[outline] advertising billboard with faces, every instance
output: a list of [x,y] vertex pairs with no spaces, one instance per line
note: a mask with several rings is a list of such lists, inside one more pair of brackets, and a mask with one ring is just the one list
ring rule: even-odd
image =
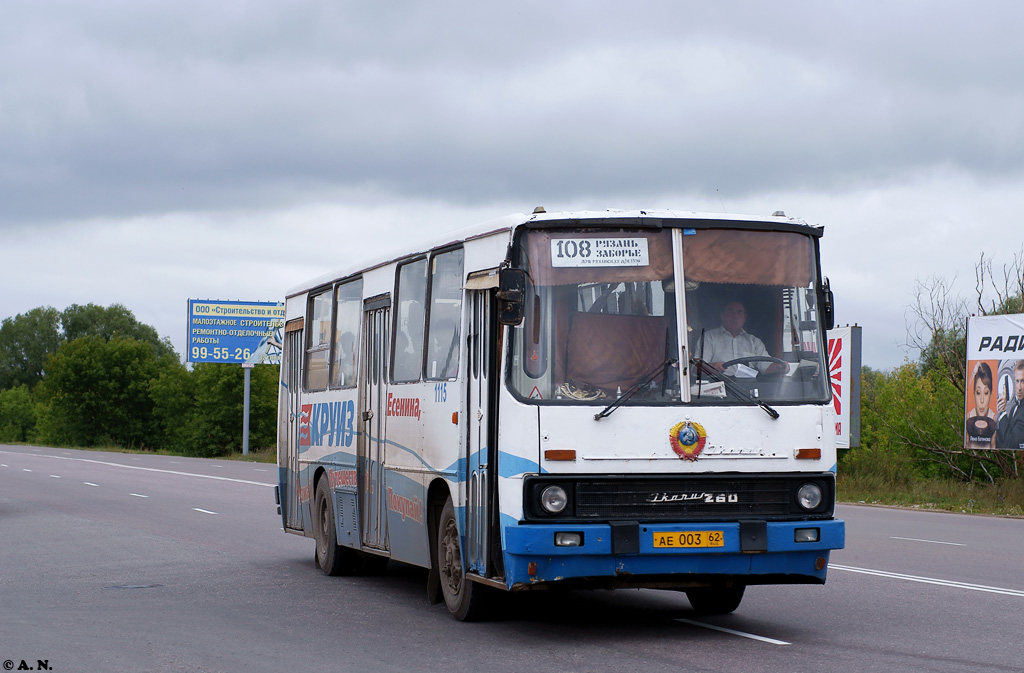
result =
[[964,413],[964,448],[1024,450],[1024,314],[970,317],[967,326],[967,362],[965,387],[966,391]]

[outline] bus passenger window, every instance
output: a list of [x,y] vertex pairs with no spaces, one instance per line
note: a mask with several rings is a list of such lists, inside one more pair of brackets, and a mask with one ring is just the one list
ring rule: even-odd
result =
[[356,347],[362,310],[362,280],[355,281],[339,285],[335,293],[336,317],[335,335],[331,365],[331,388],[353,388],[356,384]]
[[311,391],[326,390],[328,381],[328,363],[331,341],[331,300],[332,296],[330,292],[325,292],[312,296],[309,301],[307,337],[305,389]]
[[459,339],[462,316],[461,308],[464,278],[463,273],[463,250],[459,249],[434,256],[431,261],[430,296],[430,311],[427,341],[426,378],[430,380],[442,380],[457,377],[459,367]]
[[393,365],[391,371],[392,381],[397,383],[419,381],[423,357],[424,315],[424,305],[426,298],[426,280],[427,264],[425,258],[402,265],[398,271],[397,306],[395,313]]

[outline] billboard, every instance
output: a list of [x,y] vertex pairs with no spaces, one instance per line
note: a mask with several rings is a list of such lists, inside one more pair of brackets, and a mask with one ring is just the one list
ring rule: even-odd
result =
[[834,409],[836,416],[835,432],[837,448],[849,448],[859,446],[860,420],[861,365],[861,327],[856,325],[835,328],[827,332],[829,364]]
[[278,302],[200,300],[189,299],[188,304],[188,338],[186,350],[187,361],[193,363],[210,362],[244,364],[280,364],[280,333],[284,323],[284,304]]
[[970,317],[967,324],[967,364],[965,385],[964,428],[964,447],[970,449],[1002,449],[1017,450],[1024,449],[1024,314]]

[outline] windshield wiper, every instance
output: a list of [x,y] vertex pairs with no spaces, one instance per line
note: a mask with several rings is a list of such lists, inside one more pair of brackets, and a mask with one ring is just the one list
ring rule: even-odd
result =
[[704,372],[717,381],[722,382],[729,391],[744,400],[755,404],[763,409],[771,418],[775,419],[779,418],[779,412],[761,400],[750,395],[743,387],[739,385],[729,377],[720,373],[708,363],[701,359],[696,357],[691,359],[691,363],[697,367],[698,381]]
[[623,403],[639,391],[644,386],[654,379],[658,374],[663,372],[668,367],[676,363],[678,361],[673,358],[668,358],[645,375],[624,392],[614,401],[606,407],[599,413],[594,415],[594,420],[598,421],[609,415]]

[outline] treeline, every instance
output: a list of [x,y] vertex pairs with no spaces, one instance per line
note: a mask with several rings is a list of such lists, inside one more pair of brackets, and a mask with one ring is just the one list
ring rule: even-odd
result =
[[[91,304],[73,305],[62,311],[43,306],[4,320],[0,326],[0,442],[28,442],[54,446],[101,447],[160,450],[196,456],[218,456],[241,450],[242,439],[244,374],[241,366],[226,364],[197,364],[191,369],[182,364],[168,339],[161,339],[153,327],[138,322],[132,312],[118,303],[105,307]],[[269,447],[275,445],[278,366],[260,365],[251,371],[250,448]]]

